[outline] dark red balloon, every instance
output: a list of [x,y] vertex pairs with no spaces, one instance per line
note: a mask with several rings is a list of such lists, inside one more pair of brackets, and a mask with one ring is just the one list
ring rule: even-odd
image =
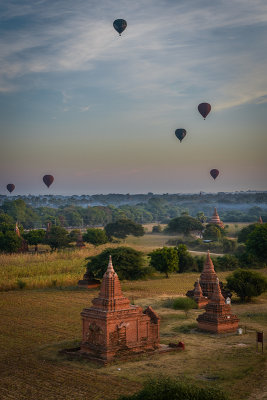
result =
[[180,142],[183,140],[186,135],[186,130],[184,129],[176,129],[175,133],[176,137],[180,140]]
[[216,179],[219,174],[219,170],[217,169],[212,169],[210,172],[210,174],[214,180]]
[[51,175],[44,175],[43,180],[43,181],[48,188],[49,188],[52,183],[53,183],[54,179],[55,178]]
[[10,193],[13,192],[14,188],[15,190],[15,185],[13,184],[8,184],[6,187],[7,189]]
[[198,105],[198,110],[199,112],[203,117],[205,119],[211,110],[211,105],[208,103],[202,103]]
[[122,19],[118,19],[114,21],[113,24],[114,29],[118,32],[121,37],[121,33],[126,29],[127,25],[127,24],[126,20]]

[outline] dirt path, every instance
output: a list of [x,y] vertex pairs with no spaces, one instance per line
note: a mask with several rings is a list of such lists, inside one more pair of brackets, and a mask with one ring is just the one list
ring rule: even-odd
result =
[[[191,253],[205,254],[206,256],[207,252],[208,251],[199,251],[187,250]],[[210,252],[210,255],[213,256],[224,256],[224,254],[220,253],[214,253]]]

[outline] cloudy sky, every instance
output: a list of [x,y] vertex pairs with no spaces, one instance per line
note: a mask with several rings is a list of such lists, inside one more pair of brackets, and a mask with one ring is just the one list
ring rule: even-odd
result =
[[[137,193],[167,193],[208,191],[267,190],[267,50],[267,0],[139,0],[0,0],[0,144],[0,193],[5,195],[7,182],[16,184],[15,194],[52,194]],[[213,108],[205,122],[196,109],[200,102],[209,102]],[[128,26],[120,38],[111,23],[118,18],[126,18]],[[42,181],[43,174],[54,174],[55,181],[48,191]],[[187,135],[181,144],[176,138],[173,131],[178,128],[187,129]],[[214,181],[209,174],[211,168],[220,169],[220,176]]]

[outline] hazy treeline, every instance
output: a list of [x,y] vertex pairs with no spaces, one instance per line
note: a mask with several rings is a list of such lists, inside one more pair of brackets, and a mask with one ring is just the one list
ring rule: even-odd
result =
[[208,219],[213,214],[214,206],[218,209],[221,219],[225,222],[256,222],[261,215],[263,221],[267,221],[267,192],[234,192],[236,193],[198,194],[171,194],[155,195],[151,193],[141,195],[120,194],[98,195],[89,196],[85,195],[77,196],[57,196],[53,195],[45,196],[13,196],[9,198],[5,196],[0,196],[0,212],[4,212],[20,223],[27,229],[45,227],[49,221],[56,225],[68,227],[75,227],[102,226],[121,218],[127,218],[139,223],[167,223],[171,219],[186,213],[195,216],[202,211]]

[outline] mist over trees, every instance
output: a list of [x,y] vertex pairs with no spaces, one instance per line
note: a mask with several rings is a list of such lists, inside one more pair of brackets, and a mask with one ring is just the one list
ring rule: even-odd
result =
[[181,216],[185,212],[194,217],[200,222],[207,222],[212,215],[215,205],[218,209],[220,217],[224,222],[247,222],[256,223],[261,215],[263,222],[267,222],[267,192],[250,192],[218,193],[214,194],[201,192],[201,194],[164,194],[160,195],[151,193],[145,194],[121,194],[66,196],[57,195],[23,196],[0,196],[0,212],[9,215],[14,221],[18,221],[26,229],[41,228],[46,226],[47,222],[66,227],[76,228],[104,226],[119,219],[130,219],[138,224],[151,223],[167,223],[172,219]]

